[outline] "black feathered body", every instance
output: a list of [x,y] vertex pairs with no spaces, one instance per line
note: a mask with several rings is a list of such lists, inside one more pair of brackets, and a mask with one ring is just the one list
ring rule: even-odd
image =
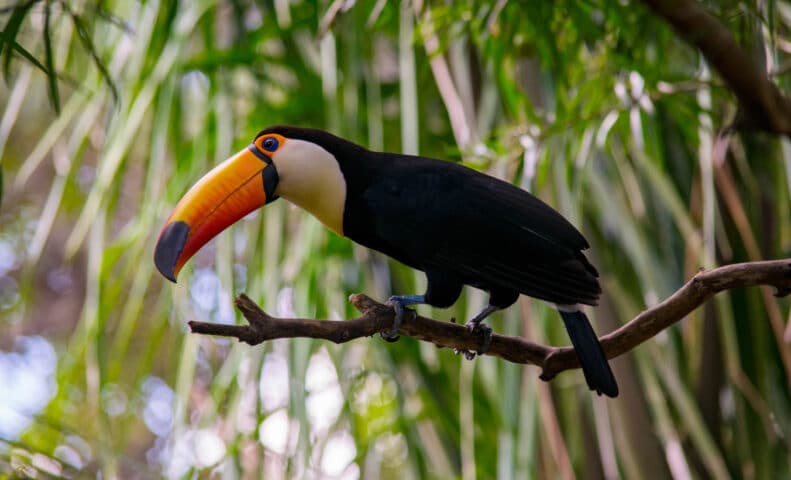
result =
[[416,156],[373,152],[322,131],[301,129],[292,133],[280,126],[279,133],[311,141],[322,146],[336,157],[347,183],[347,190],[343,223],[344,235],[358,243],[383,253],[409,266],[426,272],[429,281],[428,302],[434,306],[446,307],[455,302],[464,284],[490,292],[492,305],[505,308],[515,301],[519,293],[558,304],[596,304],[601,291],[597,280],[598,274],[582,253],[589,245],[579,231],[551,207],[527,192],[509,183],[454,163]]
[[372,170],[378,170],[375,181],[368,180],[365,186],[355,193],[358,197],[348,196],[344,216],[344,232],[350,238],[422,271],[444,283],[462,283],[491,292],[504,301],[491,303],[499,307],[508,306],[516,300],[515,292],[559,304],[595,304],[600,293],[596,271],[580,251],[589,246],[581,234],[559,214],[534,196],[506,182],[459,165],[420,157],[383,154],[372,160]]
[[460,165],[424,157],[374,152],[322,131],[290,127],[274,127],[265,131],[312,142],[322,147],[336,158],[346,185],[343,219],[343,234],[358,243],[383,253],[407,265],[425,272],[428,280],[425,303],[442,308],[451,306],[458,298],[465,284],[490,292],[489,306],[501,309],[510,306],[522,294],[557,304],[581,362],[589,387],[598,392],[617,397],[618,387],[595,333],[583,312],[576,308],[577,304],[595,305],[601,292],[597,271],[581,252],[590,246],[580,232],[556,211],[529,193],[511,184]]

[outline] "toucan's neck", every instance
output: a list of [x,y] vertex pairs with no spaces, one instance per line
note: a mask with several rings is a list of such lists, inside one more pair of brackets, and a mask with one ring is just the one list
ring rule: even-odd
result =
[[343,222],[347,190],[346,181],[335,156],[320,146],[311,142],[295,139],[289,139],[278,154],[273,159],[279,178],[276,194],[293,203],[310,213],[332,230],[340,235],[344,235]]

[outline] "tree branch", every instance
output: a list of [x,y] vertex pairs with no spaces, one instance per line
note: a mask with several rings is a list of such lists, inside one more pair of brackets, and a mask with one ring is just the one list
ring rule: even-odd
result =
[[738,120],[737,127],[748,127],[786,135],[791,134],[791,100],[784,96],[771,80],[766,72],[738,43],[730,31],[696,0],[642,0],[645,4],[668,23],[689,43],[698,48],[709,63],[716,69],[740,103],[742,116]]
[[[631,321],[600,339],[607,358],[615,358],[631,350],[683,318],[718,292],[736,288],[764,285],[775,287],[777,297],[791,293],[791,259],[780,260],[734,264],[700,272],[663,302],[639,314]],[[229,325],[192,321],[188,323],[193,333],[234,337],[253,346],[271,339],[302,337],[322,339],[340,343],[363,337],[367,337],[391,329],[394,313],[393,309],[362,294],[350,295],[350,301],[362,314],[359,318],[343,321],[276,318],[266,313],[243,293],[236,298],[236,304],[250,325]],[[520,337],[494,334],[488,354],[516,363],[537,365],[542,368],[541,380],[550,380],[560,372],[580,367],[572,347],[553,347],[530,342]],[[483,338],[477,333],[471,333],[463,325],[426,318],[413,313],[405,318],[400,330],[401,334],[433,343],[439,347],[453,348],[458,350],[477,351]]]

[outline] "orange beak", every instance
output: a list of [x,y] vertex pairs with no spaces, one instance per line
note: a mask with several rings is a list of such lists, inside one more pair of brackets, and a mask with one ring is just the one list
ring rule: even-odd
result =
[[195,184],[178,203],[159,235],[154,256],[155,265],[162,275],[175,283],[177,275],[185,263],[206,243],[228,227],[254,210],[276,199],[274,193],[278,180],[277,170],[269,157],[252,144],[213,169]]

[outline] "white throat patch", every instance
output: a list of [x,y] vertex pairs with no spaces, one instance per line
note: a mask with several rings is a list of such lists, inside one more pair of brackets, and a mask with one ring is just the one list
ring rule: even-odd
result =
[[311,142],[295,139],[287,139],[272,157],[273,162],[277,170],[279,179],[275,194],[288,200],[310,213],[336,233],[343,236],[343,219],[346,197],[346,182],[336,158],[325,149]]

